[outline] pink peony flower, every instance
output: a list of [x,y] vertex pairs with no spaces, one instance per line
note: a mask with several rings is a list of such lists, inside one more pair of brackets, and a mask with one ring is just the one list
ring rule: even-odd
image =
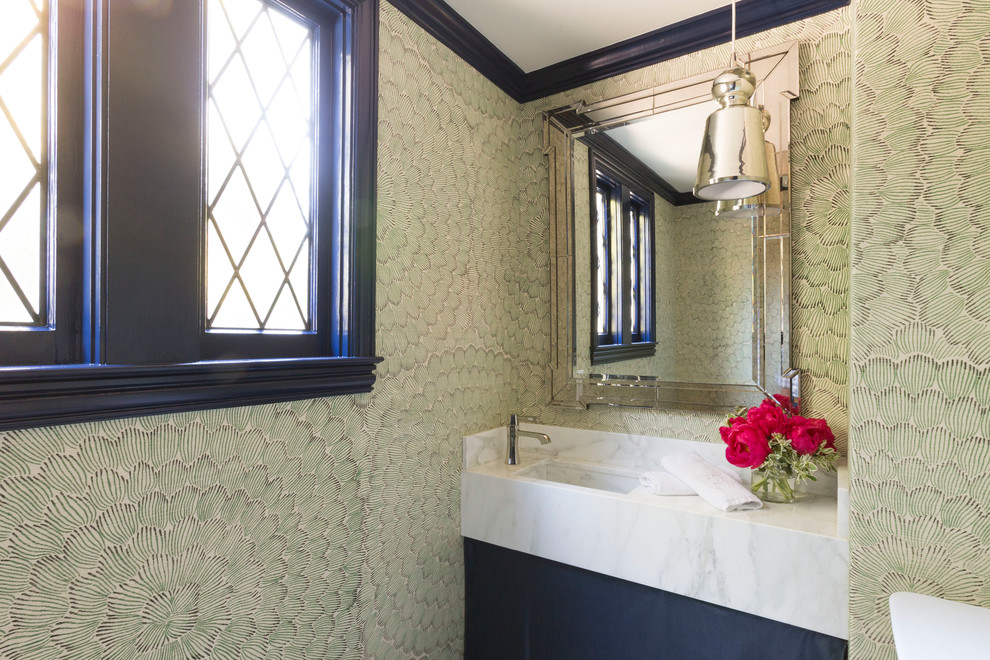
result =
[[732,417],[728,419],[728,423],[730,427],[734,426],[738,424],[745,423],[747,421],[745,416],[738,417]]
[[799,416],[793,416],[789,422],[786,434],[795,450],[800,454],[814,454],[822,446],[834,449],[834,435],[824,419],[810,419]]
[[761,406],[750,408],[746,417],[747,422],[761,430],[768,439],[774,432],[785,436],[788,423],[788,418],[782,409],[774,403],[766,399]]
[[[780,405],[787,414],[792,414],[797,411],[792,409],[790,397],[780,394],[774,394],[773,397]],[[765,401],[764,404],[769,402]]]
[[727,445],[726,458],[732,465],[745,468],[757,468],[763,463],[770,451],[767,435],[759,428],[749,423],[741,422],[728,427],[720,427],[720,434]]

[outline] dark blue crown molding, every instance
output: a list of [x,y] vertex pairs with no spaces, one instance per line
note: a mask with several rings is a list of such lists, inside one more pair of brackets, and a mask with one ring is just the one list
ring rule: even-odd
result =
[[[663,28],[529,73],[524,72],[486,38],[442,0],[389,0],[392,4],[517,101],[527,102],[729,41],[731,36],[731,9],[727,6]],[[741,0],[737,5],[737,37],[743,37],[849,5],[850,0]]]
[[442,0],[388,0],[391,4],[450,49],[515,100],[522,102],[526,73],[503,53],[483,35]]

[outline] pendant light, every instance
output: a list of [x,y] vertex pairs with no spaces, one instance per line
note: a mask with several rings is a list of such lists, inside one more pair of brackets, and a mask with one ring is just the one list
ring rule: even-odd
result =
[[[775,146],[768,140],[764,140],[764,144],[770,181],[770,186],[762,195],[739,200],[718,200],[715,213],[716,217],[731,219],[779,215],[782,210],[780,179],[777,167]],[[761,112],[764,134],[770,129],[771,117],[762,105],[758,108]]]
[[705,200],[737,200],[760,195],[771,186],[762,128],[762,119],[760,111],[748,103],[756,88],[756,77],[738,62],[735,51],[736,7],[732,2],[732,49],[730,68],[714,79],[711,93],[721,106],[708,117],[698,166],[694,195]]

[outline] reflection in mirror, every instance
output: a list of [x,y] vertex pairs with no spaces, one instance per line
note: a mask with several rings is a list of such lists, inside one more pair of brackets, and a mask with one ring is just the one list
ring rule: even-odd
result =
[[590,360],[595,365],[655,356],[656,346],[655,283],[655,206],[650,184],[628,168],[629,159],[600,151],[588,154],[587,164],[588,206],[582,208],[581,230],[586,240],[578,249],[591,258],[584,260],[590,263],[589,280],[581,279],[582,288],[591,297],[588,315],[579,317],[589,319]]
[[751,380],[754,324],[753,239],[754,219],[725,220],[714,217],[715,202],[675,205],[650,190],[654,209],[653,298],[655,348],[650,356],[605,361],[593,360],[594,346],[599,327],[591,327],[605,315],[595,308],[601,286],[593,274],[601,257],[593,250],[599,233],[591,215],[592,204],[580,202],[590,198],[589,186],[600,168],[593,167],[592,148],[580,140],[574,144],[575,190],[575,284],[577,345],[575,367],[578,372],[588,373],[649,375],[666,381],[732,384]]
[[[789,100],[797,96],[795,44],[789,44],[752,55],[752,67],[760,82],[756,98],[767,105],[775,126],[766,135],[777,154],[777,166],[781,174],[784,212],[771,217],[715,217],[716,203],[699,201],[691,195],[705,120],[715,105],[710,96],[711,82],[717,72],[586,106],[582,103],[547,114],[547,150],[551,165],[551,209],[554,220],[554,349],[551,373],[554,404],[584,406],[590,403],[724,410],[757,403],[768,392],[797,396],[797,374],[790,369],[790,247],[787,178],[787,151],[789,136]],[[610,266],[600,217],[608,213],[600,206],[602,182],[617,179],[616,170],[652,209],[652,251],[640,263],[651,262],[652,286],[639,300],[649,300],[653,319],[648,334],[630,342],[623,354],[610,344],[601,350],[602,331],[608,324],[609,303],[602,274]],[[628,296],[623,300],[629,315],[636,315]],[[619,281],[633,282],[624,272]]]

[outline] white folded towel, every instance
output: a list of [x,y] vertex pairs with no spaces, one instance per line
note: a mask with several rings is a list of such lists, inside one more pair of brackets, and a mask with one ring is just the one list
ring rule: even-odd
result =
[[689,451],[662,457],[661,462],[664,468],[696,491],[698,495],[710,504],[723,511],[736,511],[758,509],[762,507],[762,502],[747,488],[718,468],[707,462],[695,452]]
[[681,480],[666,470],[659,470],[643,473],[640,477],[640,484],[656,495],[673,496],[681,496],[696,495],[695,491]]
[[[686,496],[697,495],[696,491],[690,486],[667,470],[662,469],[643,473],[640,477],[640,484],[655,495],[664,496]],[[732,479],[742,484],[738,474],[725,467],[712,465],[717,469],[722,471]]]

